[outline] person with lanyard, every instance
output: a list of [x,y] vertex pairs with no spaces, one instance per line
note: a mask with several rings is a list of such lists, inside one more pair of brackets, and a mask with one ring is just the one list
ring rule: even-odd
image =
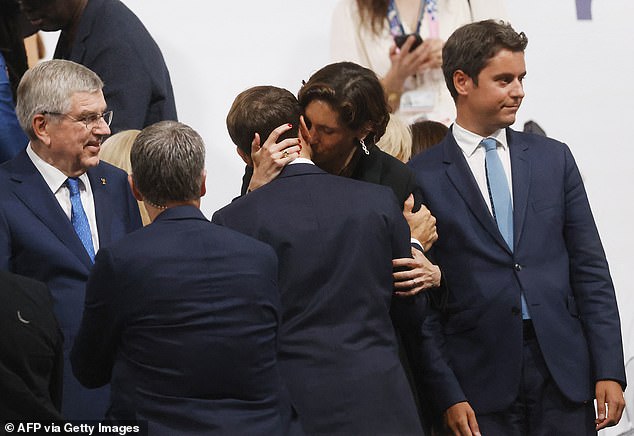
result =
[[[449,124],[456,115],[452,99],[445,86],[441,68],[443,43],[455,29],[470,22],[487,18],[506,18],[506,9],[504,0],[384,0],[380,2],[365,0],[340,0],[333,13],[331,36],[331,60],[336,61],[352,61],[373,70],[381,79],[391,110],[401,117],[408,124],[425,119],[438,121]],[[399,38],[408,35],[419,35],[423,43],[414,36]],[[396,42],[398,38],[402,44],[400,48]]]

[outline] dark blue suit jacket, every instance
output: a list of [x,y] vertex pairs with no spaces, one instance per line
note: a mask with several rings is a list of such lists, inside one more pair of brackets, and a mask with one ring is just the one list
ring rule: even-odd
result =
[[522,357],[522,320],[520,310],[520,291],[524,292],[542,353],[555,383],[571,401],[580,402],[593,398],[595,380],[612,379],[625,384],[620,325],[614,290],[603,249],[593,218],[579,171],[567,146],[552,139],[507,129],[512,171],[514,213],[514,251],[508,249],[487,207],[465,159],[450,130],[442,142],[410,162],[424,196],[424,201],[436,218],[439,238],[434,247],[434,255],[442,270],[448,294],[440,325],[429,322],[428,331],[441,331],[446,353],[445,358],[431,351],[427,356],[434,356],[428,376],[429,388],[434,390],[440,410],[466,398],[478,413],[498,411],[508,406],[518,395]]
[[56,59],[67,59],[81,64],[96,72],[105,84],[103,91],[109,108],[115,111],[111,127],[113,133],[127,129],[139,129],[162,120],[176,120],[177,116],[170,76],[161,52],[158,46],[137,16],[118,0],[89,0],[81,17],[75,38],[70,52],[63,42],[66,36],[63,32],[54,55]]
[[43,421],[62,419],[60,412],[62,395],[63,359],[63,338],[53,311],[53,305],[50,293],[46,286],[41,282],[0,270],[0,360],[0,415],[3,420]]
[[[73,227],[48,186],[26,153],[22,151],[17,157],[0,166],[0,261],[0,269],[6,270],[42,281],[48,285],[54,300],[54,309],[64,336],[64,353],[67,358],[79,325],[84,301],[85,283],[92,265],[88,255]],[[103,162],[87,171],[93,192],[100,247],[104,247],[142,225],[136,200],[132,196],[125,173],[119,169]],[[97,419],[103,417],[108,393],[106,388],[97,393],[89,391],[80,386],[71,373],[70,366],[67,362],[64,369],[63,405],[61,410],[67,419]]]
[[280,336],[280,364],[304,429],[309,434],[342,434],[351,435],[374,434],[420,434],[421,430],[412,394],[398,357],[397,343],[389,312],[392,298],[392,259],[410,256],[408,227],[394,195],[389,188],[331,175],[310,164],[300,163],[286,166],[277,179],[237,200],[214,214],[213,221],[232,228],[269,244],[276,250],[280,263],[279,278],[283,319]]
[[277,336],[280,319],[277,280],[277,257],[269,246],[231,230],[211,224],[195,206],[180,206],[163,211],[153,223],[98,253],[87,287],[85,312],[72,355],[73,371],[85,386],[100,386],[111,381],[112,395],[108,418],[148,420],[150,434],[287,435],[291,407],[282,385],[277,363]]

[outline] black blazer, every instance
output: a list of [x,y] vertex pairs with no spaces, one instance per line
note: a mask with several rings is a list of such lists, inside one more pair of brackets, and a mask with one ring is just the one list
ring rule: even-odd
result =
[[53,302],[47,287],[41,282],[0,270],[0,359],[0,417],[5,420],[11,419],[28,421],[61,419],[62,378],[63,372],[62,334],[52,309]]

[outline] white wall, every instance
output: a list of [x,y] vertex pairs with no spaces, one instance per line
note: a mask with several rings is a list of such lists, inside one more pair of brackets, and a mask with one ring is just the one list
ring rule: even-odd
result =
[[[634,354],[634,297],[628,271],[634,239],[630,226],[634,221],[632,164],[634,160],[632,137],[634,87],[629,80],[634,67],[634,33],[630,24],[634,16],[634,3],[630,0],[593,0],[593,21],[576,20],[575,0],[507,0],[509,16],[514,26],[528,35],[526,97],[516,125],[521,126],[525,120],[534,119],[552,136],[569,144],[582,171],[616,284],[625,338],[626,358]],[[162,49],[171,73],[180,119],[200,132],[207,144],[208,192],[203,202],[203,210],[208,217],[238,194],[243,167],[226,132],[225,116],[235,95],[247,87],[269,83],[297,92],[301,81],[328,62],[330,15],[337,0],[270,0],[266,1],[242,0],[219,2],[204,0],[183,0],[176,2],[158,2],[146,0],[123,0],[146,25]]]
[[296,93],[302,80],[328,62],[328,42],[330,14],[336,0],[322,0],[311,2],[303,0],[289,1],[277,0],[257,1],[253,0],[220,2],[204,0],[183,0],[176,2],[157,2],[145,0],[123,0],[127,5],[141,18],[161,48],[171,73],[180,121],[190,125],[202,135],[206,142],[208,151],[207,162],[207,194],[203,199],[202,209],[208,217],[215,211],[239,194],[243,166],[226,131],[225,118],[234,97],[243,90],[254,85],[270,84],[286,88]]

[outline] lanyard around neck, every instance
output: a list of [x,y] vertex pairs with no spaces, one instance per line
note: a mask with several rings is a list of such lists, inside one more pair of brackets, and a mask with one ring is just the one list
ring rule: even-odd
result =
[[[419,16],[415,33],[420,34],[421,27],[426,13],[429,20],[430,28],[430,35],[435,38],[438,37],[437,3],[437,0],[421,0],[421,4],[419,8]],[[405,35],[406,33],[401,20],[394,0],[390,0],[388,6],[387,18],[389,25],[391,36]]]

